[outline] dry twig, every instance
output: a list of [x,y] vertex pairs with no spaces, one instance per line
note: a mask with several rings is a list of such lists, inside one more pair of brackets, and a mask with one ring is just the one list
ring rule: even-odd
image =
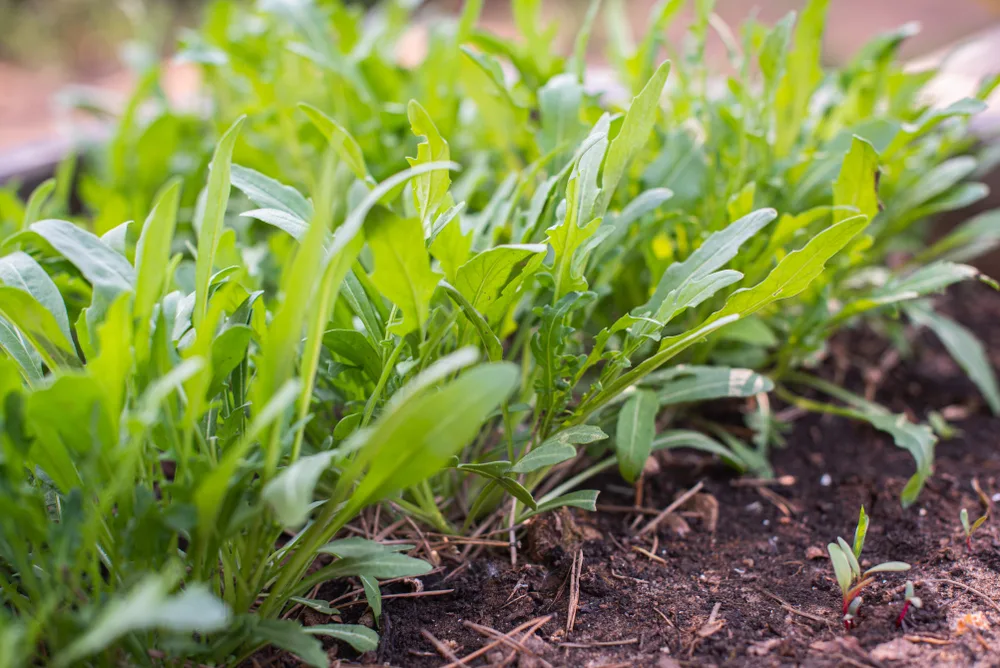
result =
[[923,643],[935,645],[950,645],[954,644],[954,641],[928,636],[907,635],[903,638],[912,643]]
[[535,652],[525,645],[523,641],[519,641],[487,626],[477,624],[468,620],[463,620],[462,624],[468,628],[482,635],[496,639],[502,644],[506,645],[512,649],[537,659],[542,665],[551,668],[551,664],[543,659]]
[[440,558],[435,550],[431,546],[427,538],[423,532],[415,522],[409,516],[405,516],[405,519],[410,525],[416,533],[427,555],[428,560],[435,566],[440,565]]
[[601,647],[607,647],[625,645],[636,644],[639,642],[639,638],[630,638],[625,640],[613,641],[603,641],[584,643],[564,642],[559,644],[560,647],[585,649]]
[[796,484],[797,479],[791,475],[785,475],[773,479],[755,478],[738,478],[730,481],[730,486],[735,487],[786,486],[791,486]]
[[579,603],[580,591],[580,575],[582,570],[583,560],[583,552],[580,548],[575,556],[571,566],[569,604],[567,615],[566,630],[567,634],[572,632],[574,626]]
[[[548,615],[543,617],[537,618],[524,623],[505,635],[505,637],[509,638],[527,629],[527,633],[522,637],[522,642],[552,619],[552,615]],[[487,653],[501,645],[501,640],[494,640],[494,641],[460,659],[445,666],[442,668],[456,668],[464,664],[459,662],[469,662]]]
[[704,486],[703,482],[698,482],[697,484],[679,497],[655,517],[640,530],[638,535],[642,536],[652,531],[670,514],[699,492]]
[[[415,598],[427,596],[438,596],[453,593],[455,589],[447,589],[443,590],[437,590],[405,593],[381,595],[383,601],[385,600],[399,598]],[[348,602],[340,605],[340,607],[347,607],[361,603],[367,603],[367,599]]]
[[443,658],[453,662],[457,662],[458,665],[463,666],[467,665],[444,643],[439,640],[429,631],[425,629],[421,629],[420,634],[427,640]]
[[757,587],[757,590],[761,593],[776,601],[782,608],[791,613],[816,622],[828,624],[828,619],[799,610],[780,597],[762,588]]
[[650,551],[638,546],[633,546],[632,550],[637,552],[656,562],[666,565],[667,561]]

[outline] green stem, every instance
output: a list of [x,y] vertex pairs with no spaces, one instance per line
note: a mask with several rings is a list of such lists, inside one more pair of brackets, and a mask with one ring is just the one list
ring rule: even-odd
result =
[[363,417],[359,428],[364,428],[369,423],[375,408],[385,387],[405,344],[404,340],[400,339],[384,366],[378,382],[366,404]]
[[857,418],[857,412],[853,410],[827,403],[812,400],[796,395],[792,393],[779,384],[775,389],[775,391],[778,397],[790,404],[808,411],[824,413],[850,418]]

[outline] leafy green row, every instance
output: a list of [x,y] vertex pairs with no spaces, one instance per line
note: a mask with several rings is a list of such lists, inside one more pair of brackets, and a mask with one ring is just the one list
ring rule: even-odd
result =
[[[584,85],[588,33],[602,7],[592,2],[569,59],[554,52],[555,29],[541,24],[539,0],[513,0],[520,41],[509,41],[476,28],[480,2],[467,2],[458,21],[434,23],[421,64],[401,67],[394,53],[411,20],[403,2],[387,2],[368,16],[333,1],[240,3],[216,0],[200,33],[188,35],[180,56],[201,63],[210,118],[165,107],[155,69],[147,70],[106,151],[78,176],[87,216],[69,215],[70,164],[25,202],[0,200],[8,235],[0,263],[0,448],[0,665],[150,662],[164,656],[233,663],[267,643],[286,648],[313,665],[327,665],[317,634],[339,638],[364,652],[378,641],[371,629],[335,624],[304,629],[285,619],[296,605],[336,614],[308,593],[326,580],[358,576],[377,619],[381,608],[378,579],[425,573],[430,566],[390,546],[338,535],[372,504],[445,532],[505,529],[561,504],[593,509],[597,492],[573,490],[616,463],[626,480],[637,481],[653,449],[688,447],[716,455],[740,470],[769,475],[768,448],[782,440],[766,394],[772,390],[791,403],[867,421],[913,453],[918,468],[902,500],[915,499],[933,463],[933,432],[805,373],[833,332],[862,318],[893,330],[895,309],[938,334],[997,409],[1000,398],[981,344],[921,298],[978,273],[958,262],[1000,240],[994,215],[976,218],[930,249],[921,245],[926,217],[982,198],[964,122],[993,88],[944,110],[922,106],[917,94],[929,77],[902,71],[893,58],[905,31],[878,40],[842,71],[825,74],[818,63],[825,1],[768,29],[750,22],[739,40],[723,30],[735,74],[717,91],[704,63],[713,3],[699,0],[688,50],[662,63],[663,33],[683,2],[656,4],[647,36],[634,45],[623,28],[620,3],[608,2],[612,62],[634,97],[624,108]],[[688,409],[699,402],[728,397],[752,400],[752,444]],[[836,405],[794,394],[796,386],[830,397]]]

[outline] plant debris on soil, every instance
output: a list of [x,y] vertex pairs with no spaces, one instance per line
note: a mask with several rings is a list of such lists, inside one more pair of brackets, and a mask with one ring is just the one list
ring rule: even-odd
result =
[[[974,486],[976,480],[988,499],[1000,498],[1000,419],[990,415],[970,382],[932,337],[916,333],[912,360],[894,366],[885,339],[860,328],[833,339],[823,374],[855,391],[868,391],[887,407],[922,418],[936,409],[957,431],[938,445],[934,474],[915,505],[903,510],[898,497],[913,468],[911,456],[869,426],[833,416],[803,415],[796,420],[784,448],[774,453],[775,481],[742,480],[699,456],[661,452],[656,472],[646,471],[642,509],[633,509],[634,491],[611,473],[598,480],[601,493],[597,514],[565,510],[536,519],[521,536],[516,567],[511,565],[505,534],[462,547],[473,555],[452,562],[424,538],[425,548],[442,566],[419,582],[400,582],[386,588],[387,595],[380,624],[383,640],[378,652],[361,656],[361,663],[401,666],[515,665],[522,667],[565,666],[883,666],[1000,666],[1000,542],[993,518],[977,532],[971,553],[966,550],[959,517],[963,506],[975,517],[986,511]],[[914,566],[908,574],[887,574],[866,592],[858,627],[845,634],[840,617],[840,596],[825,546],[839,535],[850,537],[862,503],[872,518],[862,566],[898,559]],[[960,286],[942,297],[942,309],[973,330],[985,343],[994,365],[1000,364],[1000,295],[982,286]],[[896,626],[907,578],[913,581],[924,608],[910,607],[902,628]],[[641,530],[668,505],[700,483],[702,487],[649,532]],[[859,360],[884,360],[877,370],[865,369]],[[320,592],[333,598],[344,592]]]

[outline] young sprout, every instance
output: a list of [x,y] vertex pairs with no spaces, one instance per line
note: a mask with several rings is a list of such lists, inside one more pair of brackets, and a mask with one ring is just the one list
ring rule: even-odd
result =
[[837,581],[843,596],[843,619],[846,630],[852,628],[862,601],[860,594],[863,589],[875,581],[874,574],[882,572],[902,572],[910,569],[910,565],[902,562],[884,562],[862,572],[859,562],[869,521],[862,505],[855,534],[853,547],[839,536],[836,543],[829,543],[828,549]]
[[911,606],[918,609],[922,608],[922,600],[918,597],[914,595],[914,586],[912,581],[906,581],[904,603],[896,622],[896,627],[902,627],[906,614]]
[[968,510],[964,508],[961,510],[960,517],[961,523],[965,534],[967,551],[971,552],[972,548],[971,538],[973,534],[989,517],[989,512],[978,518],[975,522],[970,525],[969,520]]

